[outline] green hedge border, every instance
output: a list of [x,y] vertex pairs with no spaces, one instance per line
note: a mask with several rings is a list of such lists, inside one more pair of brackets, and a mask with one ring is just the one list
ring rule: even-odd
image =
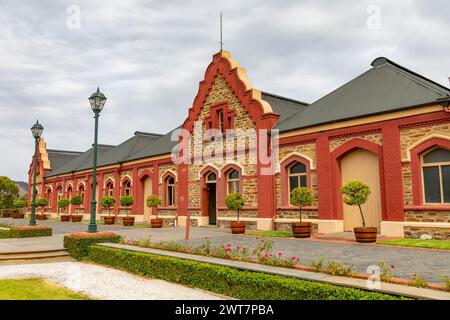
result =
[[[22,238],[37,237],[41,237],[52,236],[52,228],[32,229],[17,229],[16,227],[12,226],[7,226],[8,230],[0,230],[0,239],[11,238]],[[1,225],[7,227],[3,224],[4,225]]]
[[102,243],[106,242],[117,243],[119,242],[121,238],[119,235],[115,236],[86,238],[73,237],[69,235],[65,235],[63,243],[65,248],[75,259],[79,260],[83,260],[88,256],[89,252],[89,247],[96,243]]
[[248,271],[243,271],[232,268],[151,254],[93,245],[89,249],[89,260],[101,264],[124,270],[141,275],[160,279],[181,284],[240,299],[253,300],[402,300],[407,298],[375,292],[367,291],[359,289],[322,283]]

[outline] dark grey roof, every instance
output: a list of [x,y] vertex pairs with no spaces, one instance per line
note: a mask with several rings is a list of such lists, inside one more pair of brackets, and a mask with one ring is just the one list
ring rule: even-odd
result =
[[262,99],[268,102],[272,107],[273,111],[280,115],[279,123],[287,119],[296,113],[305,110],[309,104],[304,102],[284,97],[270,93],[266,92],[262,92]]
[[138,131],[134,132],[134,136],[124,142],[113,148],[104,154],[99,158],[98,165],[101,166],[119,163],[129,160],[130,156],[138,152],[147,146],[150,145],[157,140],[162,136],[161,134],[149,133]]
[[172,134],[174,131],[181,128],[181,126],[177,127],[179,128],[174,129],[165,135],[161,137],[151,144],[145,147],[139,151],[133,154],[128,157],[127,161],[140,159],[142,158],[170,153],[174,147],[178,144],[178,140],[174,141],[171,140]]
[[53,171],[58,169],[76,157],[82,154],[83,152],[61,150],[58,150],[48,149],[47,151],[51,169]]
[[[92,168],[92,163],[93,159],[92,148],[74,158],[70,161],[63,165],[59,168],[50,172],[47,176],[52,176],[69,173],[81,170]],[[99,159],[107,152],[115,146],[109,145],[99,144],[97,150],[98,150],[97,154]]]
[[286,131],[366,116],[391,112],[435,102],[441,99],[449,98],[450,90],[383,57],[379,57],[372,62],[372,68],[329,94],[323,97],[284,121],[280,121],[277,127],[282,131]]

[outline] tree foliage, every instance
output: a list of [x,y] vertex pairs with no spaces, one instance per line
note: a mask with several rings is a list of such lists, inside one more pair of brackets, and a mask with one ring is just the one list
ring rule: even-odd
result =
[[129,195],[125,195],[120,198],[120,204],[121,206],[125,206],[127,210],[126,211],[128,217],[128,206],[130,206],[134,203],[134,199],[133,196]]
[[301,211],[302,211],[302,207],[306,206],[310,206],[313,204],[314,198],[312,190],[308,188],[303,187],[299,187],[294,189],[293,189],[290,194],[290,203],[295,206],[299,206],[299,216],[300,222],[302,222]]
[[234,192],[236,193],[231,193],[227,195],[225,201],[228,208],[228,209],[233,210],[237,210],[237,219],[239,222],[239,213],[240,209],[244,206],[245,202],[245,201],[242,197],[242,195],[238,192]]
[[[146,201],[146,205],[151,208],[153,207],[157,208],[160,204],[161,206],[162,201],[160,197],[153,195],[151,195],[147,197]],[[156,209],[156,219],[158,219],[158,212]]]
[[44,207],[48,205],[48,200],[45,198],[38,198],[36,201],[36,205],[40,207]]
[[80,196],[75,196],[70,199],[71,204],[76,205],[81,205],[83,202],[83,198]]
[[19,189],[14,181],[5,176],[0,176],[0,209],[11,208],[13,207],[14,200],[18,197]]
[[371,192],[369,187],[361,181],[353,180],[348,182],[342,187],[341,192],[343,195],[343,202],[348,205],[354,206],[358,206],[362,220],[363,227],[365,227],[365,221],[361,206],[366,202]]
[[13,206],[16,208],[23,208],[27,207],[28,203],[27,200],[20,199],[16,199],[15,201],[14,199]]

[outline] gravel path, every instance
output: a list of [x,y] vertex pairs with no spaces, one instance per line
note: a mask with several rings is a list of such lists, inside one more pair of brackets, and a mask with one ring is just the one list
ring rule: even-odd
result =
[[182,286],[164,281],[144,278],[122,271],[91,264],[75,262],[59,262],[57,263],[44,263],[9,265],[0,265],[0,278],[44,278],[51,282],[62,285],[74,291],[83,293],[93,298],[99,299],[116,300],[203,300],[224,299],[222,297],[203,291]]

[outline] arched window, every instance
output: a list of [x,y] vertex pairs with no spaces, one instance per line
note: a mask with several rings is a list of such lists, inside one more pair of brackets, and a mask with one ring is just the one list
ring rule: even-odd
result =
[[306,168],[305,164],[298,162],[294,162],[288,169],[288,173],[289,193],[294,189],[300,187],[307,187],[307,177]]
[[422,165],[424,193],[424,202],[428,204],[443,203],[450,204],[450,150],[442,148],[436,148],[422,155]]
[[57,190],[57,199],[59,200],[63,198],[63,190],[61,186],[59,186]]
[[51,207],[52,205],[52,192],[51,188],[47,188],[46,194],[46,198],[48,202],[48,205],[46,206]]
[[84,186],[82,185],[80,185],[78,189],[78,194],[82,199],[82,203],[84,203],[85,191]]
[[72,198],[72,188],[70,185],[67,189],[67,198],[70,199]]
[[227,188],[228,194],[236,192],[240,192],[240,176],[238,171],[237,170],[233,170],[229,172],[227,176]]
[[106,195],[109,196],[113,196],[114,194],[114,186],[112,182],[110,181],[109,181],[106,186]]
[[166,202],[166,206],[170,207],[175,205],[175,180],[173,176],[168,176],[166,179],[166,184],[165,182],[166,188],[166,198],[165,196]]
[[215,183],[217,180],[216,174],[212,172],[208,174],[207,177],[207,182],[210,183]]
[[125,180],[123,183],[123,195],[127,196],[131,195],[131,182],[129,180]]

